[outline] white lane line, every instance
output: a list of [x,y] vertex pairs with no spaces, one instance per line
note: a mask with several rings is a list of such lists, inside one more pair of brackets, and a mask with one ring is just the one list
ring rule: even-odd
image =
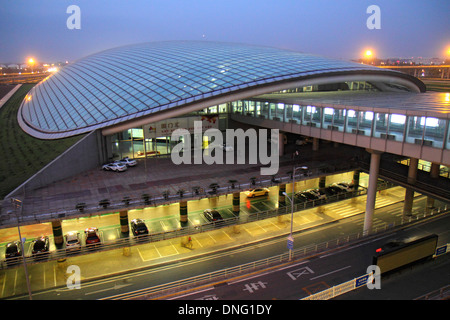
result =
[[282,268],[281,268],[277,270],[282,270],[297,266],[303,264],[310,262],[309,260],[305,260],[307,261],[302,261],[302,262],[286,266]]
[[196,294],[203,292],[208,291],[215,289],[214,287],[210,287],[210,288],[205,289],[189,293],[182,295],[177,296],[167,299],[168,300],[173,300],[188,296]]
[[311,280],[315,280],[315,279],[319,278],[335,273],[346,269],[351,267],[350,265],[336,270],[335,270],[322,275],[311,278],[309,279]]

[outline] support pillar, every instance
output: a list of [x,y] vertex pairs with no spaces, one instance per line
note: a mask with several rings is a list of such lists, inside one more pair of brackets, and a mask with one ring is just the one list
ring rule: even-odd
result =
[[369,234],[372,230],[373,221],[373,217],[375,206],[377,187],[378,178],[381,156],[382,152],[369,149],[365,149],[371,154],[370,168],[369,173],[369,182],[367,194],[366,205],[366,209],[365,214],[363,231],[364,235]]
[[286,192],[286,184],[283,184],[279,185],[278,203],[278,207],[284,207],[286,206],[286,202],[284,193]]
[[[412,211],[414,196],[414,190],[410,189],[411,188],[406,188],[405,192],[405,196],[403,212],[403,217],[411,216],[412,215]],[[418,161],[420,159],[414,158],[410,158],[410,162],[408,171],[408,175],[407,182],[410,184],[414,184],[416,180],[417,175]]]
[[319,149],[319,138],[313,138],[312,147],[312,151],[318,151]]
[[319,186],[318,186],[320,190],[324,189],[326,184],[326,176],[323,176],[319,178]]
[[52,221],[52,228],[53,232],[54,240],[55,245],[62,245],[64,241],[63,240],[63,235],[61,223],[61,220],[55,220],[57,221]]
[[121,232],[126,234],[129,233],[129,228],[128,215],[128,211],[126,210],[122,211],[120,211],[119,214],[121,230]]
[[358,190],[360,179],[360,172],[359,170],[355,170],[353,174],[353,181],[352,179],[353,186],[353,190],[356,191]]
[[180,201],[179,205],[180,211],[180,222],[183,223],[187,222],[188,220],[188,214],[187,205],[187,201]]
[[284,155],[285,144],[287,140],[286,136],[285,134],[280,132],[278,138],[278,142],[279,154],[280,156]]
[[233,214],[238,215],[239,215],[240,211],[240,192],[236,192],[232,194],[234,195],[233,196],[232,205]]
[[[436,179],[439,177],[440,173],[440,164],[436,163],[432,163],[431,165],[430,172],[430,177],[434,179]],[[435,199],[429,196],[427,196],[426,211],[428,214],[434,207],[434,205]]]

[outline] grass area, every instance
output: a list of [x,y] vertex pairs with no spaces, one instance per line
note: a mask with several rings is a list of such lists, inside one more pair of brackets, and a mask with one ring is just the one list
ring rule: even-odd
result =
[[17,121],[17,113],[21,103],[25,96],[35,84],[24,84],[3,106],[0,110],[0,153],[2,156],[2,161],[0,161],[0,198],[2,199],[8,194],[68,148],[80,139],[82,136],[73,137],[57,140],[41,140],[33,137],[25,133],[20,127]]
[[427,91],[446,92],[450,92],[450,81],[440,80],[442,81],[436,80],[422,80],[426,86],[427,90]]

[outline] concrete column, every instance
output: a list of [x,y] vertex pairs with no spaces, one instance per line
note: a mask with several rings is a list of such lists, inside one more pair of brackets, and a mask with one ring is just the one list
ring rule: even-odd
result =
[[[430,177],[434,179],[436,179],[439,177],[440,173],[440,164],[436,163],[432,163],[431,166],[430,173]],[[431,212],[431,211],[434,207],[434,205],[435,199],[429,196],[427,196],[426,213]]]
[[63,239],[63,235],[61,223],[61,220],[55,220],[57,221],[52,221],[52,228],[54,237],[54,241],[55,245],[62,245],[64,241]]
[[188,214],[187,201],[180,201],[179,205],[180,207],[180,222],[187,222],[188,220]]
[[240,211],[240,192],[236,192],[232,194],[234,195],[233,196],[232,205],[233,214],[238,215],[239,215]]
[[318,151],[319,149],[319,138],[313,138],[312,149],[314,151]]
[[[405,196],[403,212],[403,217],[411,216],[412,215],[412,211],[414,196],[414,190],[410,189],[411,188],[406,188],[405,192]],[[417,175],[418,161],[420,159],[414,158],[410,158],[410,162],[408,171],[408,175],[407,182],[410,184],[414,184],[416,180]]]
[[319,184],[318,186],[320,190],[321,188],[321,190],[325,188],[326,182],[326,176],[323,176],[319,178]]
[[353,180],[352,180],[354,187],[353,186],[354,191],[357,191],[358,189],[360,178],[360,172],[359,170],[355,170],[353,174]]
[[121,230],[122,233],[129,233],[129,226],[128,215],[128,211],[126,210],[122,211],[120,211],[119,214]]
[[286,205],[285,195],[282,193],[286,192],[286,184],[282,184],[280,185],[279,186],[279,190],[278,201],[279,207],[285,207]]
[[369,173],[369,182],[367,194],[366,207],[364,223],[363,231],[364,235],[368,234],[372,231],[373,219],[376,198],[379,169],[381,156],[381,152],[369,149],[365,149],[371,154],[370,168]]
[[280,156],[284,155],[285,144],[286,136],[284,133],[279,133],[279,138],[278,142],[279,154]]

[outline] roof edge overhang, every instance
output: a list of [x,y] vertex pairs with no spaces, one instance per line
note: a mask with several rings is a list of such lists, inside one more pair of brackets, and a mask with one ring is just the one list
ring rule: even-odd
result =
[[64,138],[90,132],[101,128],[102,135],[109,135],[132,128],[197,111],[210,106],[221,104],[237,100],[245,99],[260,95],[274,92],[301,86],[325,84],[348,81],[361,81],[378,82],[398,84],[403,86],[416,93],[425,92],[426,88],[425,84],[421,81],[413,76],[395,71],[383,70],[352,70],[318,73],[315,74],[265,83],[245,84],[240,85],[237,89],[224,93],[217,92],[205,93],[195,100],[191,98],[184,100],[189,102],[179,102],[173,107],[162,111],[154,112],[150,110],[137,113],[79,129],[59,132],[45,132],[29,125],[22,117],[22,104],[19,109],[18,116],[18,122],[22,129],[29,134],[37,138],[51,140]]

